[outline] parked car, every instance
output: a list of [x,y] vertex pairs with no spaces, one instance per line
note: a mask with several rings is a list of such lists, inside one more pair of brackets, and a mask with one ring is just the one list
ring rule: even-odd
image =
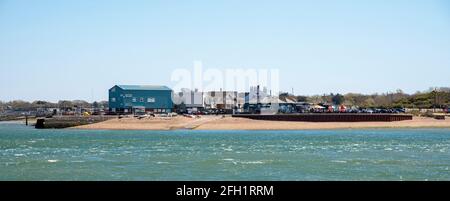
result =
[[134,117],[137,117],[142,116],[147,114],[144,112],[135,112],[134,115]]
[[371,109],[363,109],[362,112],[365,113],[373,113],[375,112]]
[[356,109],[350,109],[345,112],[352,113],[360,113],[360,110]]

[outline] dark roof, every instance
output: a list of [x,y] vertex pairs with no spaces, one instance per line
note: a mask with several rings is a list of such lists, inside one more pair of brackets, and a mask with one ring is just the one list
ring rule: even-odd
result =
[[169,87],[161,85],[116,85],[119,87],[123,89],[124,90],[162,90],[167,91],[167,90],[171,91],[171,89]]

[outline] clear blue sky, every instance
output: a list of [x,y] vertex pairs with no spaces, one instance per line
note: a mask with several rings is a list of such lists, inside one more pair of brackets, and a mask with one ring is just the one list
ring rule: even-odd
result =
[[170,77],[172,70],[179,68],[192,68],[194,60],[202,60],[205,68],[280,68],[281,89],[290,92],[293,86],[296,93],[309,95],[336,92],[379,93],[401,89],[409,93],[435,86],[450,86],[450,2],[445,0],[437,1],[430,0],[316,1],[247,1],[236,0],[208,1],[155,0],[149,1],[49,0],[0,0],[0,100],[6,101],[15,99],[34,100],[84,99],[89,101],[107,99],[107,89],[116,84],[161,84],[171,86]]

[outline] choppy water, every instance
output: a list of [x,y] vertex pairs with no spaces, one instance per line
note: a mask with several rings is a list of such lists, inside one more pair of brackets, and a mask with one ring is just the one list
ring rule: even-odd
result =
[[384,129],[362,130],[266,131],[125,131],[45,130],[38,130],[14,123],[0,123],[0,180],[450,180],[450,129],[420,129],[390,130]]

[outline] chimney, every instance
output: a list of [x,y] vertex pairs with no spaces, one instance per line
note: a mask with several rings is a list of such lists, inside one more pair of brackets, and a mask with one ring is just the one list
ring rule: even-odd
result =
[[260,87],[258,84],[257,87],[257,103],[258,105],[260,101],[259,92]]

